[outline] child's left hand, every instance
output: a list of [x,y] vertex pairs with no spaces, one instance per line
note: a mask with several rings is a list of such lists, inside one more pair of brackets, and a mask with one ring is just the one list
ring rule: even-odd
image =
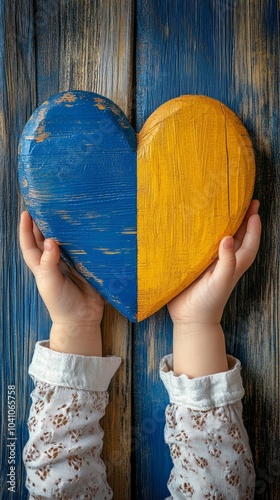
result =
[[83,352],[78,354],[87,354],[87,346],[82,347],[83,338],[89,343],[89,350],[95,336],[101,346],[100,325],[104,308],[104,299],[73,269],[60,259],[60,251],[56,242],[52,239],[45,239],[33,221],[28,212],[22,212],[20,227],[20,242],[24,260],[34,275],[39,292],[49,312],[53,322],[50,340],[52,348],[69,352],[82,348]]

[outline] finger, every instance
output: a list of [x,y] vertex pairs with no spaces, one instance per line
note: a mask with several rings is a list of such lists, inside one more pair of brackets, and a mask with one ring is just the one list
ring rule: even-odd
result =
[[225,287],[231,282],[235,272],[236,266],[236,258],[234,248],[234,239],[230,236],[226,236],[228,237],[223,238],[220,244],[219,249],[219,258],[217,262],[216,266],[211,276],[210,281],[214,283],[216,289],[224,294]]
[[236,276],[238,280],[246,270],[251,266],[254,261],[258,251],[260,243],[261,231],[261,221],[259,215],[255,213],[256,214],[251,215],[248,221],[246,233],[244,237],[241,245],[236,254],[237,263],[236,268]]
[[234,237],[235,245],[235,251],[237,251],[240,247],[242,243],[244,237],[246,233],[247,227],[247,223],[252,214],[257,214],[259,209],[260,203],[258,200],[252,200],[248,210],[240,227],[236,233]]
[[44,241],[45,239],[43,235],[34,221],[33,222],[33,231],[37,246],[38,246],[43,253],[44,250]]
[[40,263],[40,261],[42,254],[41,250],[38,247],[34,236],[33,229],[33,222],[31,217],[27,211],[23,211],[21,215],[20,228],[20,244],[24,260],[34,274],[36,268]]
[[37,277],[44,280],[44,286],[48,286],[54,290],[58,288],[64,284],[64,278],[59,268],[60,256],[60,251],[58,246],[56,242],[52,239],[46,239],[44,242],[44,251],[41,257],[40,264]]

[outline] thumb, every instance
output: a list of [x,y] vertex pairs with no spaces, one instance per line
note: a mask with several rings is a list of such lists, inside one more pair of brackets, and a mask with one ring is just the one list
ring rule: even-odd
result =
[[40,277],[43,281],[45,285],[53,286],[57,287],[63,284],[64,279],[62,275],[58,266],[60,259],[60,253],[59,248],[56,242],[52,239],[46,239],[44,242],[44,250],[40,260]]
[[232,280],[235,272],[236,266],[236,257],[234,247],[234,239],[230,236],[226,236],[228,237],[223,238],[220,244],[219,249],[219,258],[216,266],[212,276],[215,283],[220,289],[225,291],[229,284],[230,284],[232,288]]

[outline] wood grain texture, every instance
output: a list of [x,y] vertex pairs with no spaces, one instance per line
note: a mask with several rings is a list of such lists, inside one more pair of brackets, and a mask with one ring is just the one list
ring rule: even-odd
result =
[[65,259],[107,300],[118,310],[133,322],[137,318],[137,241],[136,237],[137,207],[137,188],[136,135],[124,114],[112,101],[96,93],[77,90],[59,93],[51,97],[37,108],[25,126],[19,145],[19,182],[29,212],[44,236],[58,240]]
[[[192,2],[175,0],[172,4],[155,0],[138,0],[137,7],[136,73],[137,79],[137,130],[141,129],[145,121],[158,106],[169,99],[184,94],[203,94],[220,100],[230,107],[241,118],[252,138],[256,156],[257,180],[255,195],[260,198],[264,231],[260,252],[256,263],[241,281],[226,310],[224,318],[228,352],[240,358],[243,365],[243,376],[246,392],[244,400],[245,420],[254,456],[257,477],[256,498],[275,499],[280,497],[279,442],[279,212],[279,45],[279,13],[277,0],[249,1],[230,0],[225,2],[206,0]],[[134,499],[159,500],[168,495],[166,483],[171,467],[167,449],[163,441],[163,414],[168,398],[158,376],[158,365],[161,356],[172,351],[172,326],[167,313],[164,309],[135,327],[133,352],[134,364],[134,441],[137,445],[134,454]]]
[[[256,263],[240,284],[228,305],[225,316],[225,328],[228,334],[228,348],[242,360],[246,395],[244,402],[244,414],[254,455],[256,472],[256,498],[268,500],[280,498],[280,365],[279,318],[280,304],[279,300],[280,282],[279,266],[280,244],[279,222],[280,204],[280,152],[279,120],[280,104],[279,100],[280,48],[280,17],[279,2],[272,0],[266,0],[259,3],[252,1],[240,3],[238,8],[232,10],[232,19],[235,35],[233,42],[233,58],[234,78],[232,82],[230,95],[236,111],[251,134],[256,157],[257,172],[256,181],[256,192],[261,202],[261,214],[263,225],[263,231],[260,251]],[[234,315],[236,319],[234,325],[229,319]]]
[[138,321],[145,319],[163,306],[194,281],[213,261],[217,257],[219,243],[224,236],[235,234],[249,206],[254,188],[255,164],[251,142],[244,127],[235,114],[219,101],[203,96],[181,96],[163,104],[148,118],[138,136],[137,165],[137,255]]
[[[38,25],[37,54],[37,80],[42,83],[38,86],[38,102],[42,102],[52,94],[69,89],[79,89],[97,92],[113,100],[124,112],[129,119],[131,118],[132,98],[133,8],[132,0],[121,0],[117,2],[107,0],[100,2],[96,0],[68,0],[43,2],[38,0],[38,9],[43,8],[41,24],[47,27],[42,31]],[[123,362],[111,384],[109,392],[114,408],[114,428],[111,424],[112,417],[109,410],[103,420],[102,426],[105,431],[103,454],[104,461],[110,469],[108,481],[114,492],[115,498],[121,500],[130,499],[130,480],[131,374],[131,326],[113,307],[106,305],[102,328],[103,334],[103,355],[114,354],[122,357]],[[118,452],[122,459],[117,462],[117,467],[112,467],[116,462],[111,453],[112,448]]]
[[46,238],[55,238],[59,243],[65,258],[118,310],[132,321],[141,321],[159,309],[196,279],[217,256],[219,243],[223,236],[236,232],[248,208],[254,187],[255,167],[252,146],[246,130],[235,114],[219,101],[203,96],[183,96],[169,101],[157,109],[147,121],[139,134],[137,152],[135,133],[122,111],[110,100],[98,94],[78,90],[62,92],[51,97],[37,108],[25,126],[19,145],[19,181],[28,211]]
[[[120,0],[116,2],[112,0],[63,0],[59,2],[55,0],[36,0],[36,8],[39,13],[36,27],[37,57],[38,104],[57,92],[73,89],[78,89],[96,92],[113,100],[124,112],[130,120],[132,113],[132,82],[133,28],[133,0]],[[131,325],[112,306],[106,305],[102,328],[103,336],[103,355],[114,354],[122,357],[123,362],[110,385],[109,395],[114,407],[114,426],[112,428],[110,410],[106,412],[102,425],[105,432],[104,439],[103,458],[110,471],[109,483],[113,490],[116,499],[123,500],[130,499],[131,399]],[[118,451],[121,460],[112,459],[111,449]],[[111,466],[117,463],[117,467]]]
[[[138,0],[136,13],[138,34],[136,59],[137,89],[137,125],[138,131],[150,114],[165,101],[182,94],[204,94],[221,100],[239,115],[252,137],[256,155],[257,171],[256,195],[261,199],[264,229],[261,250],[256,264],[240,283],[228,306],[224,320],[229,352],[241,358],[246,394],[244,402],[245,418],[254,454],[257,476],[256,498],[271,500],[280,498],[279,443],[279,252],[279,99],[279,12],[277,0],[225,0],[172,1],[172,5],[158,0]],[[49,330],[48,316],[37,294],[33,280],[21,261],[17,236],[18,215],[22,207],[17,188],[17,143],[24,124],[38,104],[56,92],[76,88],[95,91],[112,98],[131,119],[132,73],[132,2],[107,0],[26,0],[19,2],[3,0],[0,6],[1,57],[0,62],[0,158],[1,214],[0,218],[1,272],[1,350],[6,356],[1,365],[2,414],[1,423],[1,476],[0,491],[4,498],[26,498],[21,453],[22,445],[27,436],[26,427],[31,384],[26,375],[36,339],[47,338]],[[130,499],[130,449],[133,453],[133,498],[160,499],[167,495],[166,483],[171,467],[168,450],[163,441],[164,410],[168,400],[158,377],[158,364],[161,357],[172,349],[171,323],[164,308],[136,328],[133,336],[134,382],[134,412],[131,443],[131,349],[130,326],[126,320],[107,304],[103,325],[105,354],[118,354],[124,360],[110,387],[110,407],[103,422],[105,433],[104,457],[109,469],[109,480],[117,499]],[[15,382],[17,392],[17,478],[16,495],[8,493],[6,487],[7,455],[6,440],[7,385]]]
[[[33,2],[28,0],[18,5],[14,2],[2,1],[0,7],[0,45],[1,49],[0,68],[0,188],[1,192],[0,199],[1,207],[0,220],[1,264],[0,280],[1,294],[0,319],[1,327],[1,429],[0,438],[1,460],[0,493],[4,499],[21,497],[24,490],[24,476],[21,458],[22,441],[26,436],[26,421],[28,414],[31,384],[26,383],[26,369],[33,346],[32,343],[40,326],[44,335],[44,324],[48,323],[43,309],[41,315],[37,317],[37,311],[40,307],[37,294],[34,289],[34,285],[21,260],[17,234],[18,216],[21,209],[21,201],[18,194],[17,177],[17,146],[21,131],[36,101],[36,85],[33,70],[35,62],[35,52],[33,26]],[[8,416],[15,417],[16,447],[16,462],[15,466],[16,484],[14,490],[8,490],[7,475],[14,464],[7,463],[10,457],[8,437],[13,437],[9,433],[13,421],[8,421]],[[11,408],[8,404],[8,385],[15,385],[16,396],[15,407],[15,415],[7,413]]]
[[[17,151],[18,141],[24,125],[34,109],[48,97],[60,91],[76,88],[98,92],[112,99],[131,117],[133,28],[133,3],[128,0],[113,1],[83,0],[26,0],[19,2],[4,0],[0,7],[1,58],[0,62],[1,126],[1,177],[1,225],[0,229],[2,270],[0,274],[2,295],[1,308],[1,349],[5,354],[5,361],[1,364],[3,388],[2,398],[1,441],[1,478],[0,491],[4,498],[28,498],[23,485],[25,476],[21,459],[22,448],[27,438],[26,422],[30,405],[29,395],[33,385],[29,379],[27,372],[36,340],[48,338],[50,325],[48,315],[37,293],[33,278],[22,263],[17,235],[18,218],[22,205],[17,184]],[[131,369],[131,357],[130,324],[110,306],[106,305],[103,326],[103,353],[122,356],[123,362],[110,387],[110,397],[114,402],[114,414],[108,412],[102,423],[105,433],[103,457],[110,470],[109,482],[114,491],[116,500],[130,499]],[[16,495],[7,491],[6,477],[7,467],[6,415],[7,409],[6,386],[16,383],[17,399],[16,423],[18,440],[17,445]],[[116,452],[113,458],[111,449]]]

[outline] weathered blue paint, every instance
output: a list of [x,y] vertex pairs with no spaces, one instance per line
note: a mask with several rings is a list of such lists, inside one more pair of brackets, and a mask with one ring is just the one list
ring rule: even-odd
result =
[[[30,360],[37,337],[46,338],[50,327],[47,315],[35,289],[32,275],[27,270],[21,256],[18,239],[18,227],[19,213],[22,207],[17,180],[17,149],[19,137],[26,122],[35,106],[34,33],[33,0],[17,3],[4,0],[0,4],[0,112],[1,116],[0,149],[0,245],[1,258],[0,287],[1,292],[0,315],[0,344],[1,360],[0,364],[1,380],[0,386],[1,400],[0,462],[0,498],[4,500],[25,499],[27,495],[24,485],[25,473],[22,461],[22,449],[27,437],[27,422],[32,386],[32,381],[26,377],[26,368]],[[8,404],[8,385],[15,385],[15,416],[14,424],[16,447],[15,464],[8,462],[11,457],[8,446],[12,421],[8,421],[8,411],[12,409]],[[9,490],[8,475],[13,465],[15,466],[16,483],[14,490]]]
[[[264,229],[261,250],[256,264],[242,281],[229,303],[224,321],[228,350],[241,358],[247,397],[244,402],[244,413],[254,455],[257,477],[256,499],[268,500],[280,498],[279,461],[279,340],[277,332],[279,321],[279,240],[280,181],[279,158],[279,8],[277,0],[193,0],[137,0],[136,20],[138,24],[136,63],[137,89],[137,121],[139,130],[150,113],[168,99],[183,93],[205,94],[221,100],[238,114],[251,134],[255,148],[257,164],[257,195],[261,200],[261,212]],[[0,6],[0,103],[1,115],[0,226],[1,260],[0,286],[2,294],[0,313],[1,333],[1,424],[0,441],[1,457],[0,496],[2,500],[27,499],[27,493],[24,489],[24,468],[20,455],[27,436],[27,419],[32,383],[26,372],[37,339],[48,339],[50,324],[48,315],[38,295],[33,277],[21,260],[17,234],[18,218],[22,205],[17,185],[17,144],[24,125],[37,105],[49,96],[69,88],[84,88],[104,93],[120,104],[123,98],[128,110],[134,80],[128,74],[131,60],[123,56],[123,44],[133,44],[119,27],[127,22],[127,10],[123,9],[120,17],[116,6],[124,2],[95,2],[88,0],[77,2],[58,2],[54,0],[25,0],[21,2],[1,1]],[[110,468],[109,483],[116,474],[114,492],[119,484],[121,492],[113,496],[117,500],[142,499],[162,500],[167,493],[166,482],[170,469],[169,452],[163,442],[163,412],[168,398],[158,378],[157,365],[161,356],[172,349],[172,326],[164,308],[137,328],[133,337],[134,406],[133,437],[135,491],[129,496],[129,482],[118,476],[123,455],[118,462],[107,453]],[[127,350],[122,358],[128,375],[118,382],[112,390],[105,437],[113,423],[114,433],[121,437],[121,430],[126,429],[125,441],[129,435],[127,420],[130,363],[129,336],[123,320],[109,315],[105,312],[108,354],[112,353],[110,334],[123,338],[127,341]],[[17,482],[15,494],[7,490],[8,455],[7,442],[7,385],[15,383],[17,396],[16,422],[17,440],[16,467]],[[123,403],[120,411],[115,405],[117,392]],[[114,451],[109,440],[108,450]]]
[[[136,130],[140,130],[144,122],[157,107],[169,99],[185,94],[203,94],[217,99],[228,105],[242,120],[252,137],[255,148],[257,167],[256,196],[260,198],[264,228],[264,236],[257,266],[252,268],[239,285],[228,306],[224,321],[229,353],[241,358],[246,396],[244,407],[245,422],[250,436],[257,472],[257,492],[264,499],[278,498],[280,491],[279,474],[274,473],[272,464],[279,463],[279,422],[278,398],[279,390],[279,347],[272,348],[279,342],[276,325],[279,306],[279,284],[275,278],[275,266],[272,255],[279,255],[279,197],[275,192],[279,187],[279,127],[279,38],[279,11],[276,0],[266,0],[262,2],[235,0],[208,0],[188,1],[136,0]],[[167,447],[163,444],[162,425],[155,422],[154,413],[162,414],[167,403],[167,394],[158,376],[158,364],[161,356],[172,352],[172,323],[164,310],[135,326],[133,352],[134,407],[135,451],[134,455],[135,471],[133,498],[149,500],[161,500],[169,495],[166,484],[171,468]],[[151,431],[147,432],[147,422],[151,423]]]
[[19,177],[21,189],[28,209],[44,236],[54,238],[59,241],[66,260],[77,268],[86,279],[111,303],[131,321],[135,321],[137,310],[137,259],[136,236],[137,199],[136,170],[136,135],[124,114],[112,101],[95,93],[80,91],[69,91],[53,96],[39,107],[33,114],[24,129],[19,148]]

